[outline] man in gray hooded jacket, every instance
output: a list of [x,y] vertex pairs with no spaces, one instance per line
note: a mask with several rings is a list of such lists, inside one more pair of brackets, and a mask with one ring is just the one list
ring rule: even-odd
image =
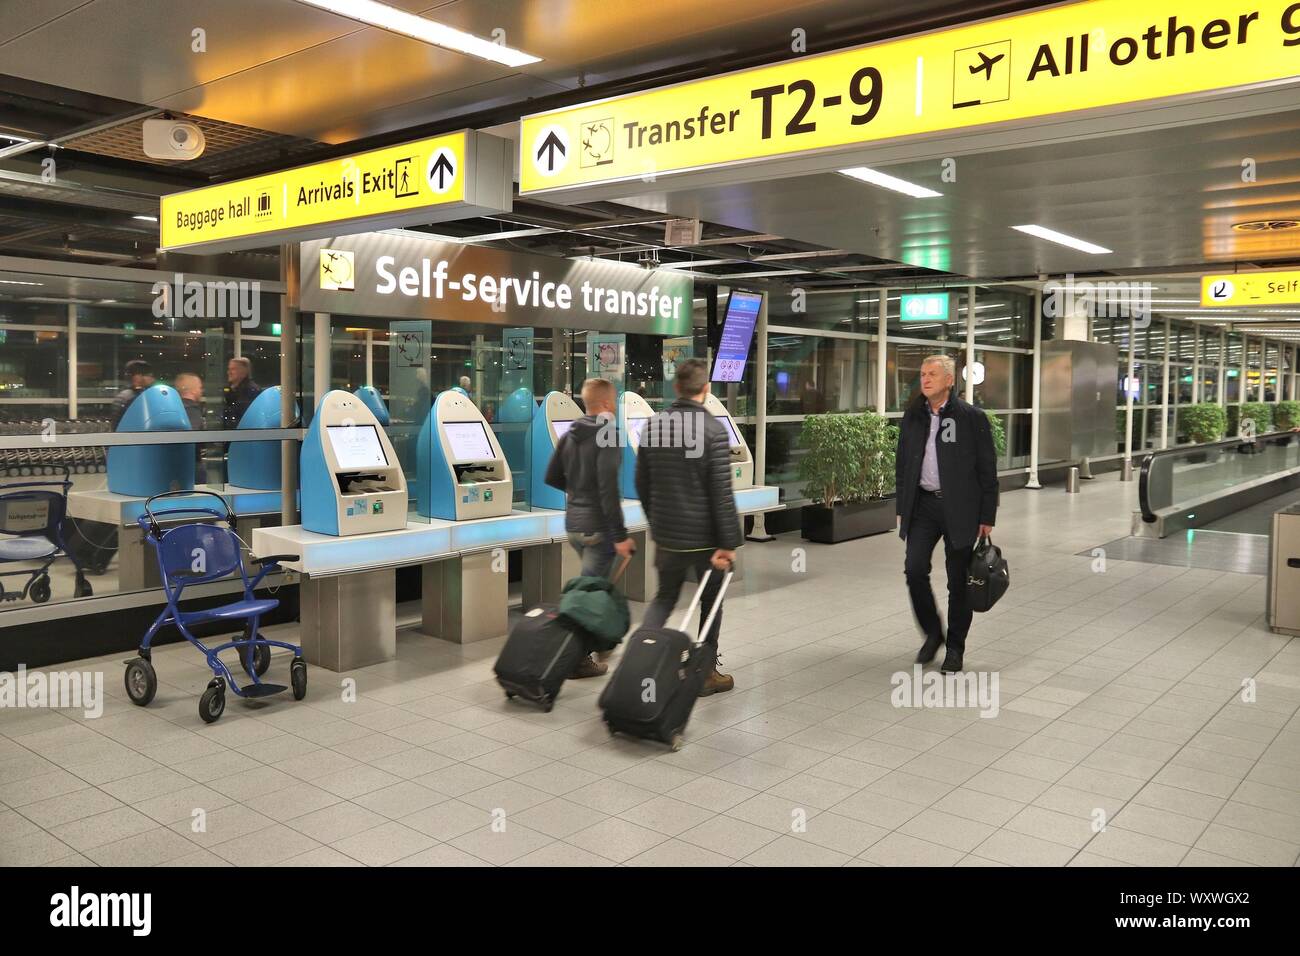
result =
[[[616,555],[629,558],[636,550],[624,524],[620,486],[621,447],[615,429],[616,393],[614,385],[607,380],[594,378],[584,382],[581,393],[586,414],[575,421],[556,446],[545,475],[546,483],[567,495],[565,525],[570,544],[582,558],[581,575],[608,577]],[[577,677],[598,676],[607,670],[607,665],[585,658],[575,673]]]

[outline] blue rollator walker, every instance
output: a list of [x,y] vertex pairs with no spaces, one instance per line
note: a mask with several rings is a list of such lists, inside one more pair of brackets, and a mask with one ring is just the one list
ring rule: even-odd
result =
[[[260,617],[278,607],[278,599],[256,599],[254,591],[266,575],[277,568],[280,561],[298,560],[296,555],[277,555],[249,559],[262,567],[250,581],[242,560],[241,541],[234,530],[235,516],[221,496],[211,492],[177,491],[152,496],[145,502],[144,512],[137,520],[157,554],[167,605],[145,634],[138,657],[127,662],[125,677],[126,692],[134,704],[146,707],[157,691],[157,678],[151,660],[151,641],[162,627],[173,623],[185,638],[205,654],[214,675],[200,699],[199,714],[206,723],[216,721],[224,711],[227,685],[239,697],[261,698],[285,691],[286,686],[261,682],[260,678],[270,667],[271,646],[293,651],[290,674],[294,699],[302,700],[306,695],[307,669],[299,646],[262,637],[258,627]],[[236,602],[202,610],[182,611],[178,606],[186,585],[213,582],[238,570],[243,586],[243,597]],[[244,622],[242,635],[210,649],[189,630],[192,625],[216,622]],[[156,500],[172,497],[192,498],[206,495],[220,502],[220,509],[192,505],[156,511],[151,507]],[[241,687],[218,654],[235,648],[251,682]],[[216,519],[225,525],[199,521],[162,528],[158,519],[181,514]]]
[[[50,567],[58,557],[67,557],[76,568],[73,597],[91,596],[93,591],[76,556],[66,548],[63,526],[67,511],[67,496],[72,484],[69,471],[65,468],[62,477],[11,483],[0,485],[0,564],[22,563],[29,566],[15,570],[0,570],[0,602],[23,600],[29,597],[36,604],[46,603],[51,597]],[[6,590],[2,578],[25,575],[27,579],[21,590]]]

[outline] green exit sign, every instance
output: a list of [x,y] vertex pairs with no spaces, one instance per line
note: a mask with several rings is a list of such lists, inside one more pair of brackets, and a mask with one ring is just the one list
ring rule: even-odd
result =
[[949,293],[936,293],[932,294],[922,294],[902,295],[900,309],[901,320],[905,322],[934,321],[945,322],[949,320]]

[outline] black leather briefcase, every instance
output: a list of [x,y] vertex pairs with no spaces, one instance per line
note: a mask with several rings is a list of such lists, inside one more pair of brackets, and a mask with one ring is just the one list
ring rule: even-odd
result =
[[1009,567],[999,548],[992,544],[990,537],[986,536],[978,541],[974,549],[968,571],[967,592],[968,601],[973,611],[982,612],[990,610],[1009,588]]

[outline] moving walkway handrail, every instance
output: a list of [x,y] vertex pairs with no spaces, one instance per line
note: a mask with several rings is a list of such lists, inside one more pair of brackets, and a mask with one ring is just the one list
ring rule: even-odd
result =
[[1295,432],[1287,430],[1256,435],[1250,438],[1236,436],[1212,442],[1181,446],[1157,451],[1150,453],[1143,458],[1140,469],[1139,484],[1139,502],[1143,523],[1155,523],[1158,519],[1149,499],[1149,481],[1152,464],[1155,459],[1179,455],[1193,454],[1199,451],[1229,446],[1240,446],[1249,443],[1258,443],[1285,437],[1295,437]]

